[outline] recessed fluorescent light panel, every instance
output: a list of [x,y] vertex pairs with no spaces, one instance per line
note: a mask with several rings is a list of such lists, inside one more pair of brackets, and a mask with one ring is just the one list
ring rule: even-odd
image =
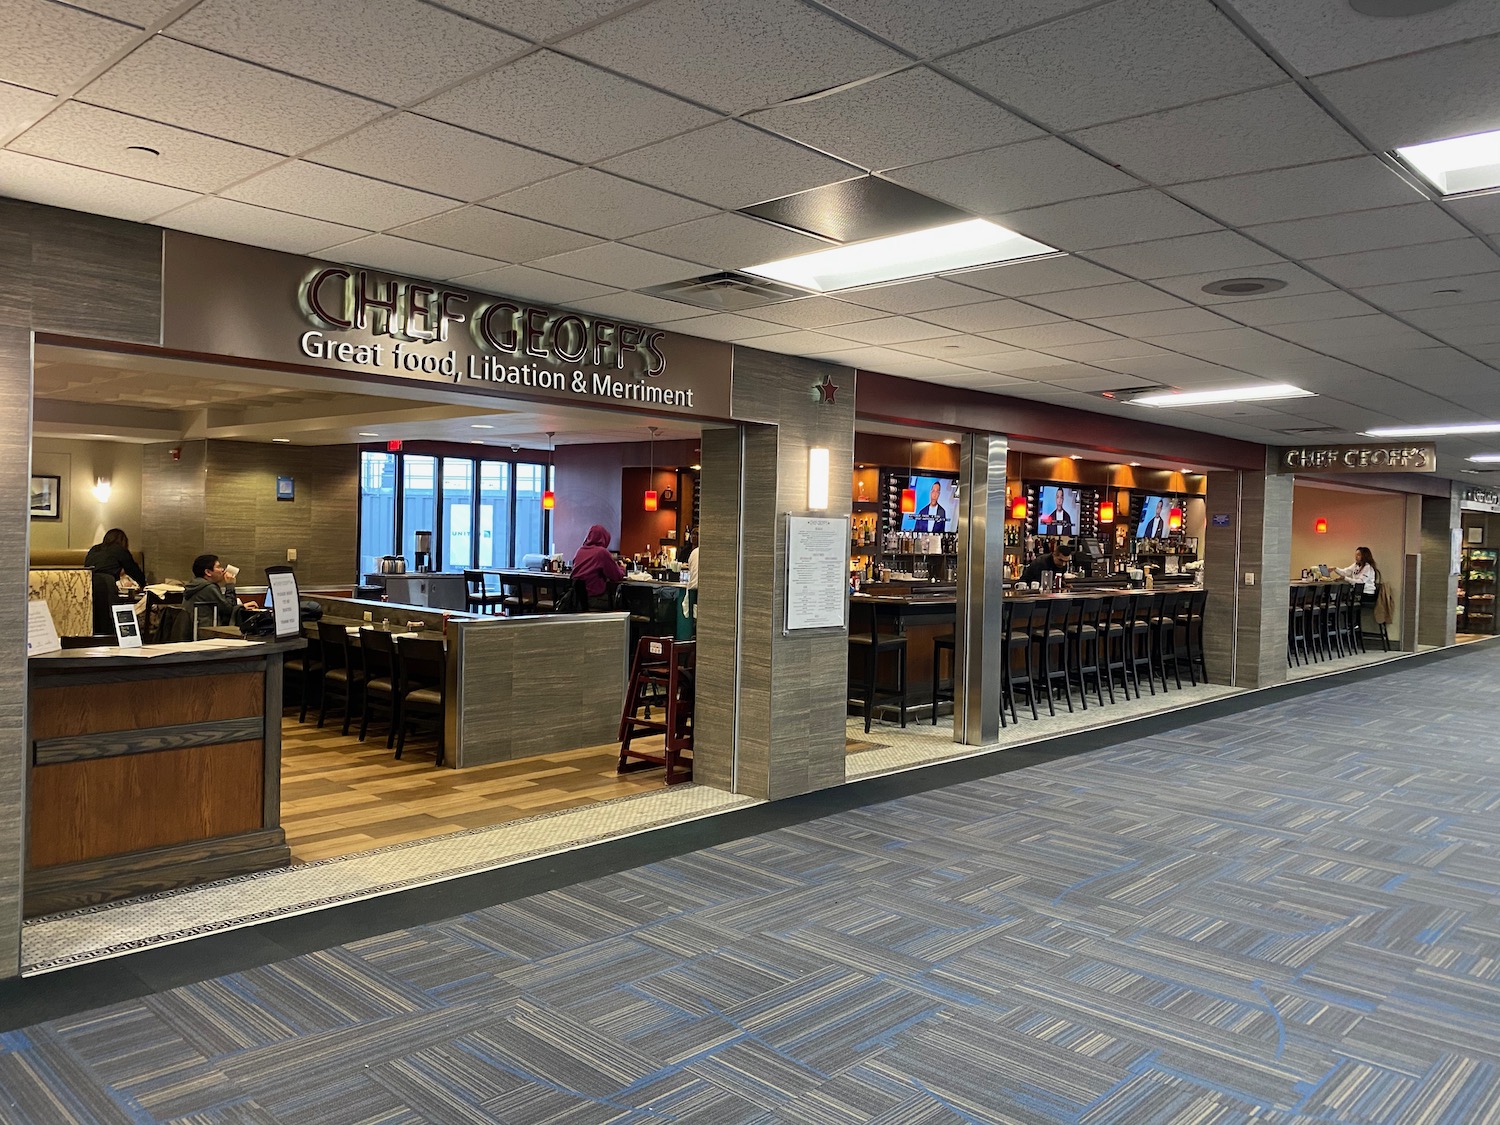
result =
[[1500,422],[1484,422],[1461,424],[1442,424],[1418,426],[1385,427],[1364,431],[1365,436],[1396,438],[1409,438],[1500,433]]
[[1399,148],[1395,151],[1401,158],[1446,196],[1500,187],[1500,130]]
[[1476,463],[1500,463],[1500,454],[1481,454],[1468,457],[1468,461]]
[[1258,386],[1143,395],[1129,400],[1132,405],[1155,407],[1182,407],[1306,397],[1313,397],[1315,393],[1287,384],[1267,384]]
[[1053,248],[985,220],[976,219],[801,255],[748,268],[742,271],[817,292],[829,292],[1059,253]]

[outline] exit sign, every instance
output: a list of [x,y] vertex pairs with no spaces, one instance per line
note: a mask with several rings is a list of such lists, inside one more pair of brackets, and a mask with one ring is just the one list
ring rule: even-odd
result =
[[403,441],[398,439],[396,440],[387,440],[386,447],[387,452],[400,452],[403,447]]

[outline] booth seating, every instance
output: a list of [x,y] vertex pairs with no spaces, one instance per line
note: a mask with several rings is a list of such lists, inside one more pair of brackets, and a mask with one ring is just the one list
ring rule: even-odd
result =
[[90,637],[93,633],[93,572],[80,566],[76,568],[52,567],[35,567],[28,571],[28,599],[46,601],[59,636]]

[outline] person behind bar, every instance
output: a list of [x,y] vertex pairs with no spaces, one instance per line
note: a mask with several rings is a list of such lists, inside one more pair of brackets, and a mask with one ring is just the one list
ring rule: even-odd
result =
[[114,629],[110,608],[118,597],[118,583],[122,576],[128,577],[139,586],[145,586],[145,575],[130,552],[128,537],[123,529],[113,528],[105,532],[101,542],[92,546],[85,556],[84,565],[93,571],[92,583],[93,631],[94,635],[113,635]]
[[177,640],[196,639],[194,626],[195,620],[198,630],[212,626],[237,626],[242,622],[244,609],[257,609],[257,605],[249,603],[242,607],[236,596],[232,580],[228,578],[225,566],[219,557],[213,554],[202,554],[193,559],[192,568],[194,578],[184,586],[182,605],[183,612],[179,620]]
[[604,611],[609,609],[608,584],[623,581],[626,572],[609,551],[610,533],[604,526],[596,524],[590,527],[583,544],[573,557],[571,574],[574,580],[583,582],[588,598],[589,611]]
[[1041,582],[1044,574],[1050,572],[1064,573],[1068,570],[1073,548],[1058,541],[1054,543],[1050,554],[1041,555],[1026,566],[1021,573],[1020,581],[1026,583]]

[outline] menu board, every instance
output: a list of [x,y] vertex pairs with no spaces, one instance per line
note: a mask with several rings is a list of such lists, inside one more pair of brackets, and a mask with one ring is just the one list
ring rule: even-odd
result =
[[785,632],[825,628],[844,628],[846,624],[849,538],[847,518],[805,517],[788,515],[787,532],[786,615]]

